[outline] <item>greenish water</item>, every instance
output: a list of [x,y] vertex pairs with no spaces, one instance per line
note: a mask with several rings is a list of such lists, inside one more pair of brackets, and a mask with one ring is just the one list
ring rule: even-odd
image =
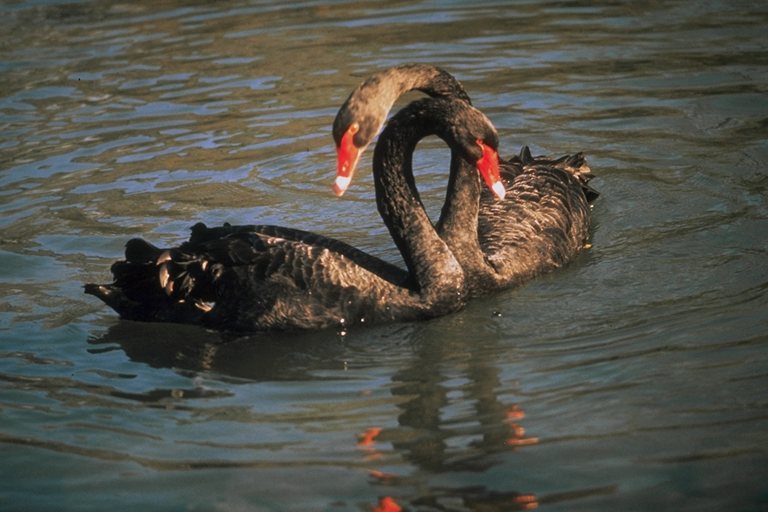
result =
[[[26,0],[0,6],[0,510],[126,510],[369,511],[386,495],[410,511],[601,510],[768,510],[768,171],[768,8],[757,2],[615,2],[605,6],[571,2],[303,2],[299,3],[67,2]],[[435,321],[332,332],[231,337],[191,327],[123,322],[80,288],[83,282],[104,282],[129,237],[143,236],[161,245],[181,242],[194,222],[272,223],[321,232],[398,262],[374,207],[372,185],[364,175],[340,201],[329,192],[335,165],[330,125],[337,108],[363,76],[389,65],[411,61],[435,63],[455,73],[501,133],[503,154],[529,143],[536,153],[586,152],[601,195],[595,205],[592,247],[566,268],[524,286],[472,302],[465,311]],[[420,188],[431,211],[438,211],[445,183],[446,151],[437,143],[425,143],[417,155]]]

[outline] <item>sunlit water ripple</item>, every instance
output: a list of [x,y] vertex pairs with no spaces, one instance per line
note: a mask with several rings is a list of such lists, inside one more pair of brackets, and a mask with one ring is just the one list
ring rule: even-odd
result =
[[[753,2],[692,2],[585,4],[579,2],[389,3],[302,2],[296,3],[73,2],[28,0],[0,5],[0,444],[0,510],[371,510],[386,496],[410,511],[553,510],[764,510],[768,508],[768,378],[767,349],[768,151],[768,8]],[[326,233],[398,263],[398,256],[373,208],[371,180],[364,172],[342,201],[329,192],[335,162],[329,127],[338,106],[358,81],[374,70],[407,61],[432,62],[453,72],[499,129],[507,155],[527,143],[537,153],[585,152],[602,195],[595,204],[592,246],[567,267],[520,288],[472,302],[465,311],[435,321],[326,332],[235,337],[192,327],[121,322],[100,303],[82,294],[82,282],[105,282],[127,239],[141,235],[161,245],[181,242],[194,222],[273,223]],[[440,144],[429,140],[416,155],[420,190],[431,213],[440,208],[448,157]]]

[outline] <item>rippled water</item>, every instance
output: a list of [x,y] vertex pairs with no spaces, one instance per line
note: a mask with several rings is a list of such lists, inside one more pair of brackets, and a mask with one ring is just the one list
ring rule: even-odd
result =
[[[240,2],[77,2],[25,0],[0,4],[0,510],[372,510],[387,497],[409,511],[581,510],[768,510],[768,264],[768,35],[768,8],[760,2],[615,2],[602,6],[579,2],[450,3]],[[83,282],[105,281],[126,240],[139,234],[163,245],[180,242],[194,222],[278,223],[335,236],[397,262],[397,256],[373,208],[371,183],[363,176],[341,201],[329,192],[335,164],[329,126],[340,103],[364,75],[408,60],[438,64],[455,73],[499,129],[506,154],[530,143],[535,153],[586,152],[602,195],[594,207],[593,247],[565,269],[513,290],[473,302],[465,311],[433,321],[337,332],[229,337],[197,328],[124,322],[80,289]],[[433,212],[439,207],[447,157],[441,145],[428,142],[418,154],[420,186]]]

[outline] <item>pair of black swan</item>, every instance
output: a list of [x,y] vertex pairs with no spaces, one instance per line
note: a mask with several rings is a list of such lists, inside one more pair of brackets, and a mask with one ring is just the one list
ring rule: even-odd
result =
[[[485,181],[491,191],[483,191],[475,175],[465,171],[466,162],[452,155],[449,183],[443,209],[436,229],[464,269],[471,296],[509,287],[567,263],[581,250],[588,236],[590,211],[589,204],[599,194],[587,185],[593,176],[581,153],[553,159],[532,156],[525,146],[518,155],[501,162],[501,182]],[[338,150],[338,177],[334,189],[340,195],[349,183],[360,155],[383,125],[387,115],[397,98],[406,91],[416,89],[435,97],[450,97],[470,103],[470,99],[462,86],[452,75],[434,66],[411,64],[391,68],[372,75],[351,94],[339,111],[333,125],[333,134]]]
[[[307,329],[358,323],[424,319],[459,310],[469,297],[515,284],[568,262],[583,246],[589,227],[589,202],[596,194],[586,185],[591,176],[581,154],[553,160],[532,158],[526,147],[520,155],[499,163],[497,133],[488,119],[472,106],[461,84],[444,70],[428,65],[404,65],[374,74],[353,91],[338,113],[333,130],[339,161],[335,190],[340,196],[349,184],[361,153],[378,133],[396,99],[405,91],[418,89],[433,97],[414,101],[391,118],[374,148],[373,165],[378,210],[405,262],[406,271],[336,240],[296,229],[260,225],[208,228],[201,223],[193,227],[190,240],[177,248],[160,249],[138,238],[128,241],[125,259],[112,265],[113,285],[86,284],[85,292],[97,296],[126,319],[191,323],[230,330]],[[436,226],[429,220],[416,190],[412,168],[412,154],[419,139],[435,134],[451,147],[452,157],[446,201]],[[490,190],[482,190],[481,176]]]

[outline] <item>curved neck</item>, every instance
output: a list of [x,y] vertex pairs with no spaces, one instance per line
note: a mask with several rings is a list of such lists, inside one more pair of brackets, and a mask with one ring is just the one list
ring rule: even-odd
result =
[[420,64],[408,64],[389,68],[374,74],[359,86],[356,93],[363,97],[377,97],[380,103],[386,106],[387,113],[399,96],[406,92],[413,90],[419,90],[433,97],[445,97],[461,99],[471,104],[470,99],[463,87],[453,76],[444,70],[435,66]]
[[437,231],[439,235],[450,249],[464,270],[468,281],[472,283],[477,283],[481,276],[487,276],[488,264],[480,244],[478,233],[478,222],[482,184],[479,176],[466,161],[453,151],[451,156],[449,180],[445,200],[437,226]]
[[470,233],[477,238],[477,221],[479,213],[479,203],[482,190],[481,178],[474,170],[471,165],[458,155],[454,150],[451,154],[449,179],[446,191],[446,197],[441,212],[437,228],[440,235],[449,245],[453,247],[454,238],[460,233]]
[[422,295],[454,301],[464,294],[464,272],[448,246],[439,236],[429,218],[421,201],[415,185],[412,166],[412,154],[418,141],[428,135],[435,134],[435,124],[430,122],[408,123],[399,123],[394,119],[384,131],[375,148],[373,165],[378,210],[402,256],[409,271],[416,280]]
[[422,64],[408,64],[389,68],[371,75],[352,92],[340,109],[334,122],[334,131],[342,134],[353,120],[370,120],[361,124],[361,129],[355,137],[355,143],[363,149],[376,135],[381,129],[391,108],[400,96],[408,91],[419,90],[433,97],[460,99],[471,105],[470,99],[463,87],[451,74],[438,67]]

